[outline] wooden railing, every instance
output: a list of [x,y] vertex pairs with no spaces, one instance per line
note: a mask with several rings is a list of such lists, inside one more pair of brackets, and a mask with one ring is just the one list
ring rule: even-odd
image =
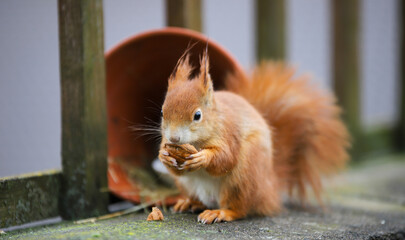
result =
[[[104,52],[103,45],[103,17],[102,0],[58,0],[62,103],[62,171],[40,173],[0,179],[0,227],[2,228],[61,215],[65,219],[78,219],[106,213],[108,204],[108,191],[106,175],[107,165],[106,106]],[[332,10],[334,35],[333,48],[333,76],[334,86],[340,103],[345,110],[344,117],[354,135],[355,143],[367,139],[358,137],[362,134],[359,118],[359,48],[358,44],[359,28],[359,0],[334,0]],[[256,0],[256,19],[257,59],[284,59],[286,42],[285,27],[285,2],[281,0],[270,1]],[[202,32],[201,0],[166,0],[167,25],[190,28]],[[396,135],[402,142],[401,147],[404,148],[405,130],[405,94],[402,94],[401,122],[398,128],[401,133]],[[404,42],[402,37],[401,43],[402,55],[402,64],[404,57]],[[402,86],[404,90],[404,68],[402,67]],[[390,138],[385,137],[384,143],[378,145],[387,145]],[[388,136],[392,136],[391,132],[383,133]]]

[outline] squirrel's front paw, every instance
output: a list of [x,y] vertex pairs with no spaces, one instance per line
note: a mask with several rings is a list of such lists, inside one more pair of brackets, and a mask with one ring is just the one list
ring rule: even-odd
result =
[[169,156],[169,154],[165,149],[161,149],[159,152],[159,158],[160,160],[166,167],[174,169],[177,169],[178,167],[176,159],[172,158],[174,157]]
[[203,151],[198,152],[187,157],[188,160],[186,161],[177,168],[180,170],[189,171],[193,171],[197,170],[201,168],[205,168],[207,167],[210,160],[209,157],[208,152],[207,154],[206,150],[201,150]]

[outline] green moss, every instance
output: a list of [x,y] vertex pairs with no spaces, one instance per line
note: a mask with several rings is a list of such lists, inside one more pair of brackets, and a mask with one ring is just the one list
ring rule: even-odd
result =
[[0,202],[0,227],[8,227],[14,225],[18,225],[33,221],[56,216],[58,215],[58,198],[54,193],[59,191],[59,186],[60,172],[52,170],[27,175],[23,175],[5,178],[0,178],[0,191],[1,195]]
[[[197,224],[196,215],[183,214],[181,215],[169,215],[166,221],[152,222],[146,221],[147,214],[135,214],[127,216],[93,223],[83,224],[75,224],[72,222],[65,222],[55,225],[36,228],[27,229],[11,232],[7,236],[11,239],[15,238],[22,239],[41,239],[45,238],[62,239],[70,238],[79,239],[150,239],[167,239],[167,237],[177,237],[185,239],[190,238],[196,238],[201,232],[196,228],[202,224]],[[211,231],[212,234],[217,231]],[[208,233],[207,231],[202,231]]]

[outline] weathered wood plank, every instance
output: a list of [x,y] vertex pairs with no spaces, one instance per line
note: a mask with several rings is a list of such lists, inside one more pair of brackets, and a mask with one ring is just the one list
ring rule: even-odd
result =
[[274,0],[270,1],[266,0],[256,0],[256,51],[257,60],[259,61],[263,59],[276,59],[280,60],[285,59],[286,49],[286,19],[285,0]]
[[360,136],[361,132],[360,117],[360,90],[359,85],[360,81],[359,58],[359,39],[360,17],[359,13],[360,5],[359,0],[334,0],[332,9],[333,17],[333,50],[332,65],[334,89],[339,103],[343,109],[343,117],[354,139],[353,151],[354,155],[360,147]]
[[61,77],[62,99],[62,162],[63,170],[61,187],[60,208],[61,216],[67,219],[78,219],[106,213],[108,201],[106,172],[107,168],[107,150],[106,97],[104,53],[103,30],[103,19],[102,0],[58,0]]
[[166,17],[167,25],[170,26],[180,27],[187,28],[201,32],[203,27],[202,24],[201,0],[166,0]]
[[19,225],[33,221],[40,220],[53,217],[58,216],[58,194],[60,187],[60,183],[61,171],[45,171],[47,172],[36,173],[18,176],[14,177],[0,178],[0,228],[5,228],[11,226]]

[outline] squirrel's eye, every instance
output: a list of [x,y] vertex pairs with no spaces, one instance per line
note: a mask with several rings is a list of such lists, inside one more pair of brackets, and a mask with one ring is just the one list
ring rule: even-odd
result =
[[198,110],[194,115],[194,119],[192,120],[197,121],[201,120],[202,114],[200,110]]
[[161,111],[161,117],[163,117],[163,108]]

